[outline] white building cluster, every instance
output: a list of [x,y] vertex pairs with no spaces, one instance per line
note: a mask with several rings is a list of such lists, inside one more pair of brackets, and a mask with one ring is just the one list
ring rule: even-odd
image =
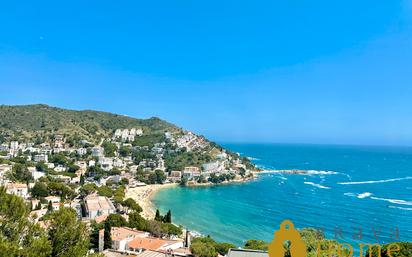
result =
[[129,141],[127,142],[131,142],[134,141],[136,136],[140,136],[143,135],[143,130],[140,128],[134,128],[130,129],[116,129],[114,135],[113,134],[113,139],[120,139],[124,142]]

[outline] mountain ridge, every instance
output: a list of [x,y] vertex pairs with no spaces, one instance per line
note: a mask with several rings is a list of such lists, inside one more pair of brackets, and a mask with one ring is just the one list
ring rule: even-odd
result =
[[102,136],[108,136],[115,130],[136,127],[142,128],[146,134],[159,134],[167,131],[175,133],[183,131],[175,125],[157,117],[152,117],[145,119],[141,119],[109,112],[92,110],[73,110],[56,107],[45,104],[31,104],[29,105],[0,105],[0,133],[11,136],[12,135],[20,137],[32,137],[34,134],[43,136],[51,134],[77,134],[88,139],[95,139]]

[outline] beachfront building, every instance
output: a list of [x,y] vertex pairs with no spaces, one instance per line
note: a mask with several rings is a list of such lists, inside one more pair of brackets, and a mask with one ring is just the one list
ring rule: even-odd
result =
[[[141,238],[148,237],[149,233],[125,227],[112,227],[111,230],[111,234],[112,244],[111,249],[115,250],[116,251],[121,251],[123,252],[127,250],[127,246],[129,242],[138,237]],[[99,231],[99,252],[103,251],[104,243],[104,229],[103,229]]]
[[222,162],[216,161],[215,162],[211,162],[203,164],[202,167],[202,174],[204,174],[206,176],[210,176],[210,174],[217,173],[224,171],[224,166]]
[[175,182],[180,181],[182,176],[182,172],[180,171],[171,171],[169,178],[170,181]]
[[111,200],[106,197],[93,194],[94,195],[89,195],[85,197],[84,201],[85,205],[86,214],[89,219],[94,219],[99,216],[107,214],[108,215],[114,213],[115,213],[116,210]]
[[184,176],[190,179],[192,178],[199,177],[200,175],[200,169],[197,167],[191,166],[187,166],[189,167],[185,167],[183,171],[183,176]]
[[145,250],[158,251],[163,251],[165,252],[175,250],[183,247],[183,240],[167,240],[158,238],[148,237],[136,237],[136,238],[129,242],[128,242],[127,246],[127,250],[131,252],[135,252],[139,253]]
[[229,249],[229,251],[227,255],[227,257],[269,257],[268,252],[256,250],[244,249]]

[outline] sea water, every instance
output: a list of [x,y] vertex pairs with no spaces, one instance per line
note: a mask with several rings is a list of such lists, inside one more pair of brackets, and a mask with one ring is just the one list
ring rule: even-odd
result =
[[278,229],[281,222],[286,219],[292,220],[297,228],[313,227],[323,230],[328,238],[355,244],[360,242],[371,243],[386,243],[396,241],[412,241],[412,148],[402,147],[356,146],[255,144],[223,144],[226,148],[251,158],[255,164],[264,169],[270,170],[293,169],[312,170],[311,175],[279,174],[273,173],[261,174],[254,180],[246,183],[206,187],[180,187],[165,189],[155,195],[153,202],[163,213],[170,209],[173,217],[173,222],[205,235],[210,235],[217,240],[231,242],[241,247],[247,239],[259,239],[272,241],[274,231]]

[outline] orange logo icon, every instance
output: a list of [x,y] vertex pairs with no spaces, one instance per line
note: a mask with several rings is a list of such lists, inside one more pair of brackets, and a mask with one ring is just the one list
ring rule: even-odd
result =
[[273,241],[269,244],[268,252],[270,257],[285,257],[284,241],[290,241],[290,257],[306,257],[306,244],[302,239],[298,231],[294,229],[294,224],[290,220],[286,220],[281,223],[279,230],[274,233],[274,237]]

